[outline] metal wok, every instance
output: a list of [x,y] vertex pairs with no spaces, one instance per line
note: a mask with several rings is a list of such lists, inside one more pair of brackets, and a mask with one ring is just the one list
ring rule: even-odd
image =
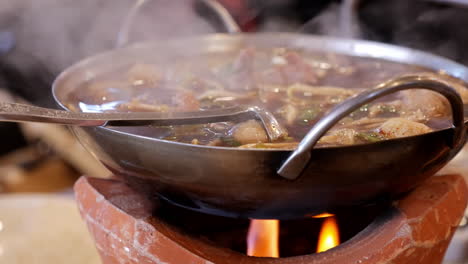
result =
[[[180,206],[206,213],[235,217],[288,219],[301,217],[305,215],[336,211],[346,207],[367,204],[390,199],[406,193],[443,167],[464,146],[468,124],[463,119],[463,108],[460,98],[456,93],[448,94],[446,85],[433,81],[429,78],[413,76],[409,79],[403,79],[384,85],[387,93],[403,89],[420,87],[445,91],[452,105],[454,127],[426,134],[362,145],[325,148],[313,148],[316,141],[340,117],[378,96],[372,91],[331,111],[309,135],[306,144],[301,144],[296,152],[280,150],[244,149],[202,146],[166,141],[137,135],[106,127],[75,127],[71,128],[83,145],[113,172],[134,188],[151,197],[158,196]],[[250,45],[258,47],[285,47],[363,57],[372,57],[403,63],[418,65],[437,70],[443,70],[453,76],[468,82],[468,69],[460,64],[429,54],[409,49],[378,43],[294,34],[272,33],[256,34],[218,34],[181,41],[168,41],[164,43],[144,43],[113,51],[87,59],[64,71],[54,83],[53,93],[57,102],[64,108],[74,100],[70,96],[84,81],[132,62],[152,62],[167,54],[166,50],[185,55],[238,50],[241,46]]]

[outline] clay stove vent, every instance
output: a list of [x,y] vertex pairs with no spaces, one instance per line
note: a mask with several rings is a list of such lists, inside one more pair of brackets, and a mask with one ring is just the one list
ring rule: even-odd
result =
[[[279,250],[279,240],[280,220],[251,220],[247,237],[247,256],[264,257],[269,257],[276,258],[280,257]],[[339,228],[335,216],[332,214],[323,214],[312,217],[323,219],[323,222],[320,229],[317,245],[316,253],[324,252],[339,245],[340,243]],[[313,252],[311,248],[311,253]]]

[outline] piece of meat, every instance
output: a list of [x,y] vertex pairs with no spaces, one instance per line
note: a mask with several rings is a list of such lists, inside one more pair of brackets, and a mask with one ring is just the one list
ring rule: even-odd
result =
[[254,67],[255,49],[251,48],[247,48],[240,51],[238,55],[235,59],[232,64],[229,65],[230,69],[228,69],[225,73],[224,81],[231,90],[238,91],[250,90],[255,89],[255,82],[253,77]]
[[168,112],[170,108],[169,107],[168,105],[162,104],[157,105],[155,104],[151,104],[145,103],[135,98],[130,101],[126,103],[120,104],[117,108],[122,111],[143,112]]
[[464,83],[459,79],[446,75],[439,75],[441,76],[448,81],[449,81],[448,85],[449,85],[455,89],[459,94],[461,97],[464,104],[468,104],[468,89],[466,85],[466,83]]
[[403,97],[402,102],[403,100],[402,108],[405,116],[410,116],[419,110],[424,115],[424,119],[427,120],[433,117],[440,117],[448,115],[450,112],[450,106],[447,100],[441,95],[435,92],[427,90],[418,89],[416,90],[408,90],[401,93]]
[[342,129],[332,130],[322,137],[318,142],[318,144],[329,145],[351,145],[355,143],[355,139],[357,132],[353,129],[348,128],[344,128]]
[[284,56],[287,64],[283,66],[282,71],[287,83],[290,84],[297,83],[301,83],[312,84],[317,82],[317,77],[315,72],[312,66],[306,63],[297,52],[289,52]]
[[387,120],[387,118],[371,118],[365,117],[357,120],[353,120],[352,118],[347,119],[345,118],[340,121],[340,128],[352,128],[356,129],[360,131],[365,130],[372,130],[377,128]]
[[[426,90],[408,90],[401,93],[403,97],[403,110],[406,112],[404,116],[416,121],[417,119],[413,113],[415,113],[420,116],[423,115],[425,120],[435,117],[446,116],[450,114],[451,109],[448,101],[440,94]],[[432,73],[418,73],[418,75],[430,77],[432,79],[445,83],[456,90],[460,95],[464,103],[468,103],[468,90],[465,84],[458,79],[457,79],[442,72],[440,74],[436,75]],[[420,111],[419,114],[415,112]]]
[[199,102],[193,93],[189,91],[182,91],[182,92],[175,93],[177,94],[172,98],[172,103],[176,106],[176,110],[179,111],[187,111],[185,112],[191,111],[195,111],[199,110],[200,106]]
[[200,108],[200,104],[194,94],[190,91],[175,88],[171,89],[164,89],[160,89],[151,91],[146,91],[145,93],[141,93],[137,96],[133,97],[130,101],[120,104],[120,108],[123,110],[138,111],[144,111],[165,112],[172,111],[179,112],[183,112],[198,111]]
[[199,95],[198,97],[203,94],[210,91],[224,91],[224,87],[220,82],[216,81],[206,78],[202,78],[198,76],[196,77],[190,78],[189,80],[185,81],[185,84],[183,84],[183,87]]
[[222,140],[219,138],[217,138],[213,140],[206,144],[208,146],[222,146],[223,144]]
[[268,137],[261,123],[257,121],[253,120],[249,120],[238,124],[232,128],[230,132],[234,139],[239,142],[243,145],[245,144],[258,143],[263,143],[268,141]]
[[391,118],[385,122],[380,126],[378,130],[384,137],[389,139],[396,138],[412,136],[431,132],[433,130],[424,124],[408,120],[404,118]]
[[434,73],[425,72],[417,74],[423,76],[428,76],[439,81],[445,82],[447,85],[455,89],[460,95],[464,103],[467,104],[468,102],[468,89],[467,84],[460,80],[460,79],[453,77],[449,75],[445,72],[443,71],[439,71],[439,74],[435,75]]
[[468,88],[465,86],[458,83],[455,83],[453,86],[455,90],[459,93],[464,103],[464,104],[468,104]]
[[270,68],[260,73],[256,77],[257,81],[261,84],[271,84],[275,85],[286,86],[291,85],[296,83],[311,84],[315,84],[318,79],[317,74],[314,68],[302,59],[300,55],[296,52],[288,52],[281,57],[282,63],[280,64],[275,64]]

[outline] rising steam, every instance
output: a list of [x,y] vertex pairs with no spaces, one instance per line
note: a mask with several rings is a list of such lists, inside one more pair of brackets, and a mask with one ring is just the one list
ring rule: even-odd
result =
[[[19,1],[9,0],[0,2],[0,31],[14,31],[16,40],[16,49],[41,61],[53,71],[60,71],[80,59],[100,52],[114,48],[120,27],[129,9],[135,1],[131,0],[39,0],[25,0]],[[169,38],[208,33],[214,31],[207,23],[194,12],[191,0],[174,1],[162,0],[147,0],[134,22],[130,37],[132,41],[149,40],[147,39],[162,40]],[[13,58],[17,65],[29,64],[27,60],[23,57]]]

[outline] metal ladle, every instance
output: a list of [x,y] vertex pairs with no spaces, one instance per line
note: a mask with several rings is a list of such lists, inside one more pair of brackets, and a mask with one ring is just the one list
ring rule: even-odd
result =
[[0,102],[0,121],[23,122],[38,122],[80,126],[136,126],[151,125],[155,126],[178,125],[199,124],[232,121],[240,121],[250,119],[257,119],[261,121],[265,129],[270,140],[276,140],[287,135],[286,131],[278,122],[272,114],[257,106],[243,107],[233,107],[216,110],[212,110],[193,112],[175,112],[169,113],[147,112],[92,113],[74,112],[52,109],[17,103]]

